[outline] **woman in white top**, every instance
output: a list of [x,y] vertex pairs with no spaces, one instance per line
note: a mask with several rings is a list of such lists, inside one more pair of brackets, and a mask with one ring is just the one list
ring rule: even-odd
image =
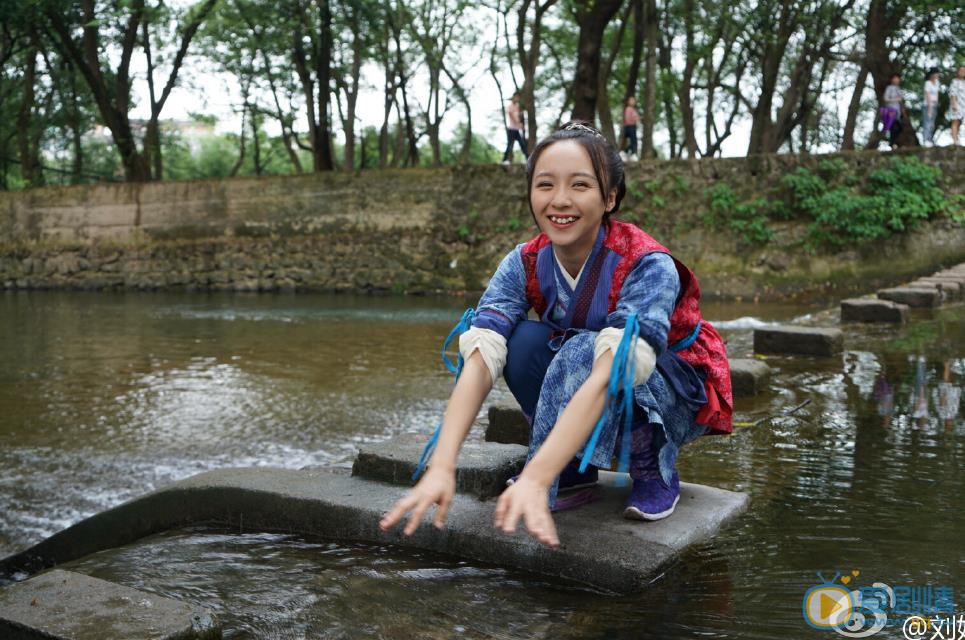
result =
[[931,68],[927,73],[924,85],[924,97],[923,112],[922,135],[925,146],[933,146],[933,140],[938,106],[939,86],[939,70],[936,68]]
[[951,132],[954,145],[959,145],[959,133],[962,120],[965,119],[965,66],[960,66],[957,71],[957,76],[952,81],[949,88],[950,105],[949,116],[951,123]]

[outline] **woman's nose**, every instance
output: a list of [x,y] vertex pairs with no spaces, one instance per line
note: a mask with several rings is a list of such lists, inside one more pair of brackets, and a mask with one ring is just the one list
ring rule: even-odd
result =
[[553,194],[552,205],[557,208],[562,208],[567,207],[571,204],[571,200],[569,190],[564,187],[557,188]]

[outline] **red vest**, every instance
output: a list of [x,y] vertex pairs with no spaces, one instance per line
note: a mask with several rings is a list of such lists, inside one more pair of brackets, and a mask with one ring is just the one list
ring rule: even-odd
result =
[[[699,307],[700,290],[696,275],[681,262],[673,258],[679,275],[682,293],[671,316],[667,344],[673,344],[689,336],[700,321],[701,328],[695,342],[677,354],[694,367],[702,369],[706,375],[705,388],[708,400],[696,417],[696,423],[710,427],[710,433],[723,434],[732,432],[732,395],[729,364],[723,339],[709,322],[702,320]],[[603,247],[621,256],[612,277],[609,294],[609,313],[616,309],[621,289],[628,274],[642,257],[653,252],[662,252],[672,256],[668,250],[648,234],[631,224],[611,219],[606,225]],[[550,243],[549,237],[542,233],[523,246],[522,259],[526,274],[526,292],[528,301],[541,317],[547,307],[537,275],[536,261],[539,251]]]

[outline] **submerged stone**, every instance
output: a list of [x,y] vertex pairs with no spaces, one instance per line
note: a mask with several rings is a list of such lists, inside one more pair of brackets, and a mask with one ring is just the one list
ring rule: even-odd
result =
[[[488,442],[482,443],[466,442],[461,449],[457,474],[457,491],[485,498],[499,495],[505,487],[506,480],[521,471],[526,459],[527,449],[518,445]],[[353,475],[394,484],[411,485],[413,475],[428,439],[427,435],[405,434],[374,445],[364,445],[360,450],[353,467]]]
[[916,308],[929,308],[938,306],[941,301],[941,292],[934,288],[926,288],[898,287],[896,288],[884,289],[877,292],[877,297],[881,299],[895,302]]
[[771,368],[763,362],[753,359],[742,359],[737,358],[729,360],[733,397],[740,397],[755,396],[765,389],[771,374]]
[[193,605],[69,571],[53,570],[0,590],[0,637],[11,640],[43,639],[96,640],[127,638],[149,640],[185,640],[222,638],[221,626],[211,613]]
[[893,323],[903,323],[907,321],[909,306],[891,301],[871,298],[855,298],[841,301],[841,322],[850,322],[874,323],[878,322]]
[[754,352],[763,354],[790,355],[835,356],[843,350],[843,335],[841,330],[833,328],[817,328],[785,325],[774,327],[759,328],[754,330]]

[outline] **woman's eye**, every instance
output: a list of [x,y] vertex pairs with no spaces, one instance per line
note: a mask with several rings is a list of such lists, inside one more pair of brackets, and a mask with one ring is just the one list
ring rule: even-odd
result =
[[573,184],[574,188],[587,188],[589,187],[588,183],[580,181]]
[[538,182],[536,186],[538,187],[536,188],[545,188],[552,187],[552,183],[547,182],[543,181],[545,182]]

